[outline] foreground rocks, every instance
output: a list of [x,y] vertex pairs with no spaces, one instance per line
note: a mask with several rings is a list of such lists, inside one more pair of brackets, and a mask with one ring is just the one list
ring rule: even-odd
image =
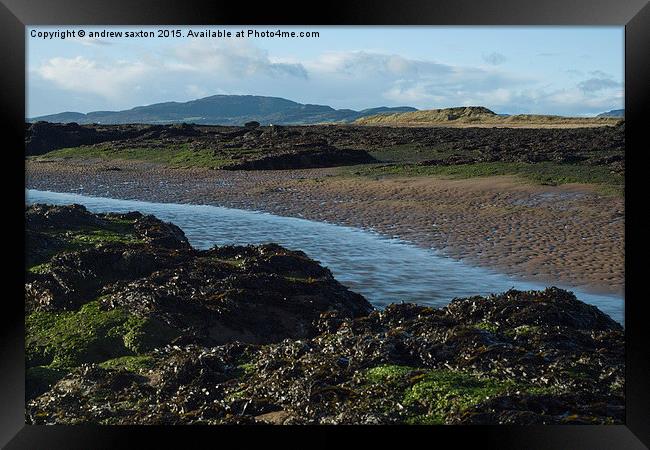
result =
[[80,206],[58,207],[38,205],[27,208],[28,254],[26,320],[28,423],[175,424],[270,423],[278,424],[473,423],[623,423],[624,338],[621,326],[592,306],[580,302],[572,294],[554,287],[541,292],[510,291],[497,296],[456,299],[443,309],[410,304],[394,304],[378,312],[364,298],[339,284],[328,270],[306,256],[277,246],[217,247],[203,252],[190,247],[180,229],[140,213],[93,215]]

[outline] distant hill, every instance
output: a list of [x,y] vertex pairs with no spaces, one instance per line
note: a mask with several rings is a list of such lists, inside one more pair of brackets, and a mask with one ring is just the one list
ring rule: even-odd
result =
[[508,115],[498,114],[484,107],[478,106],[468,106],[442,109],[422,110],[411,112],[387,113],[362,117],[356,120],[354,124],[381,126],[448,126],[469,127],[473,126],[486,127],[507,127],[564,128],[615,125],[621,122],[619,118],[611,117],[583,118],[528,114]]
[[364,116],[400,112],[412,112],[418,109],[410,107],[382,107],[356,111],[348,109],[337,110],[328,106],[299,103],[282,98],[247,95],[216,95],[187,102],[168,102],[136,107],[128,110],[118,111],[96,111],[85,114],[76,112],[64,112],[56,114],[30,118],[28,122],[44,121],[56,123],[70,123],[89,124],[93,123],[108,124],[142,123],[153,124],[187,123],[204,124],[241,125],[250,121],[259,121],[262,125],[275,124],[309,124],[329,122],[351,122]]
[[624,118],[624,109],[618,109],[616,110],[611,110],[597,115],[596,117],[609,117]]

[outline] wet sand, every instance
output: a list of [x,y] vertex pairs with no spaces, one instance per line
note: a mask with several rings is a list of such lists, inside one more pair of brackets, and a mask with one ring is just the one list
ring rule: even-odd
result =
[[373,179],[336,177],[337,169],[235,172],[200,169],[174,169],[150,163],[118,161],[63,161],[45,162],[27,161],[26,181],[27,188],[148,201],[205,204],[266,211],[274,214],[297,217],[371,229],[391,237],[397,237],[425,247],[433,247],[454,258],[547,284],[579,287],[588,291],[622,295],[624,286],[624,198],[599,195],[592,187],[583,185],[544,186],[532,185],[513,177],[494,177],[463,180],[452,180],[426,177]]

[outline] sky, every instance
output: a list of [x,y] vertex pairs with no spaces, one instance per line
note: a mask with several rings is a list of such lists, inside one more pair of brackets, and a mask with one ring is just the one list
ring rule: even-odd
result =
[[[217,94],[244,94],[280,97],[299,102],[359,110],[379,106],[412,106],[422,110],[458,106],[485,106],[498,113],[514,114],[523,113],[587,116],[624,107],[624,27],[437,27],[422,26],[400,27],[303,27],[275,26],[255,27],[175,26],[171,27],[99,26],[52,27],[27,27],[27,117],[33,117],[66,111],[87,112],[101,110],[118,110],[167,101],[186,101]],[[318,32],[318,37],[237,37],[236,32],[243,31]],[[154,37],[89,37],[90,32],[104,31],[117,32],[151,31]],[[231,31],[232,37],[191,37],[190,31]],[[158,29],[180,31],[181,36],[158,36]],[[75,32],[64,39],[44,33]]]

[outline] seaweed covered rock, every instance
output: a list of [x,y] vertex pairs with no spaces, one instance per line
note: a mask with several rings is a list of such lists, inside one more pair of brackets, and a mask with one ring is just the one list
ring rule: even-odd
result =
[[[211,347],[197,344],[164,346],[140,357],[127,357],[77,368],[42,395],[29,402],[27,415],[30,423],[175,424],[235,424],[258,423],[287,424],[551,424],[569,423],[586,424],[622,423],[624,416],[623,377],[623,336],[621,327],[611,322],[600,330],[576,328],[573,323],[540,325],[538,321],[520,321],[515,325],[498,325],[481,316],[464,317],[455,306],[438,309],[403,303],[357,318],[336,318],[334,313],[320,316],[330,329],[310,339],[286,339],[281,342],[261,345],[236,342]],[[516,295],[544,314],[542,303],[557,295],[557,307],[578,301],[565,291],[551,289],[541,292],[511,292],[481,300],[497,305]],[[477,299],[458,299],[454,302],[476,303]]]
[[138,217],[133,224],[136,235],[141,238],[147,243],[155,247],[174,248],[189,248],[189,243],[182,230],[174,224],[163,222],[151,215]]
[[[346,317],[356,317],[367,314],[372,308],[363,297],[350,291],[336,281],[328,270],[321,267],[301,252],[291,252],[279,246],[260,246],[256,247],[234,247],[195,252],[195,258],[185,263],[157,271],[146,277],[113,286],[105,302],[110,308],[121,307],[145,315],[155,316],[179,329],[192,329],[192,335],[187,337],[187,342],[219,344],[235,341],[254,343],[276,342],[286,338],[306,338],[317,334],[316,322],[323,312],[336,311]],[[228,259],[223,256],[232,252],[236,253]]]
[[276,170],[333,167],[351,165],[372,163],[377,162],[370,154],[363,150],[345,149],[335,148],[327,145],[317,144],[308,144],[310,148],[276,151],[261,155],[255,158],[249,159],[239,162],[225,165],[221,168],[225,170]]
[[[393,158],[381,150],[392,149],[400,152],[399,163],[442,166],[491,162],[526,163],[548,162],[594,166],[604,166],[622,175],[625,164],[625,145],[624,125],[583,128],[544,128],[422,127],[331,125],[257,127],[250,123],[243,127],[179,125],[99,125],[55,124],[40,122],[27,125],[25,141],[28,155],[41,155],[55,149],[87,146],[87,150],[105,149],[108,156],[118,156],[122,150],[149,149],[153,152],[163,148],[195,149],[199,160],[209,154],[214,163],[208,166],[237,170],[279,169],[338,166],[378,162],[369,153],[379,151],[384,162],[390,163]],[[54,151],[53,158],[67,157]],[[184,151],[178,154],[187,157]]]
[[[463,317],[452,308],[435,309],[407,304],[394,305],[363,318],[343,321],[335,332],[327,332],[308,342],[289,342],[261,349],[243,389],[246,398],[273,398],[276,408],[287,412],[293,423],[605,423],[623,420],[623,336],[621,327],[599,312],[602,322],[610,324],[599,330],[579,328],[572,325],[540,325],[538,320],[522,321],[513,326],[495,327],[489,318]],[[570,307],[577,299],[564,291],[550,289],[542,292],[510,292],[483,300],[499,304],[514,296],[526,298],[543,318],[544,313],[543,301],[557,295],[557,305]],[[505,408],[492,410],[493,399],[501,399]],[[578,394],[580,401],[572,404],[570,394]],[[469,304],[477,299],[458,299]],[[521,406],[537,404],[528,411]]]
[[[28,234],[50,244],[50,253],[38,252],[39,263],[27,269],[26,351],[27,421],[36,424],[459,424],[595,424],[624,422],[624,337],[622,327],[599,310],[578,300],[572,293],[553,287],[540,292],[511,290],[500,295],[455,299],[440,309],[414,304],[394,304],[377,311],[361,296],[340,285],[328,270],[302,253],[274,245],[216,247],[209,250],[193,250],[177,227],[140,214],[93,214],[78,207],[36,206],[29,210]],[[68,214],[73,225],[63,230],[59,218]]]
[[[373,309],[363,297],[350,291],[335,280],[330,272],[301,252],[293,252],[276,245],[240,247],[217,247],[202,252],[191,247],[182,231],[176,226],[139,213],[117,214],[92,214],[80,205],[64,206],[33,205],[26,210],[28,246],[26,280],[27,366],[30,372],[28,391],[35,396],[51,383],[82,363],[99,362],[115,357],[137,356],[157,346],[171,343],[215,345],[238,341],[262,344],[288,339],[309,338],[318,334],[317,322],[321,313],[335,311],[343,317],[351,318],[365,315]],[[65,227],[67,217],[70,225]]]
[[75,309],[89,300],[98,297],[104,287],[114,282],[135,279],[148,275],[154,271],[176,263],[184,256],[164,249],[155,249],[143,247],[136,250],[124,244],[115,243],[111,245],[87,248],[55,254],[48,262],[33,267],[27,274],[26,297],[27,310],[52,310]]
[[56,206],[37,204],[26,207],[26,227],[27,231],[39,231],[57,229],[76,229],[84,227],[96,226],[100,226],[104,224],[101,218],[87,211],[84,206],[77,204],[66,206]]
[[621,329],[620,325],[608,316],[604,314],[596,307],[577,300],[572,293],[556,288],[550,288],[536,294],[514,290],[509,291],[502,295],[489,297],[476,297],[462,300],[452,301],[447,308],[447,313],[453,317],[470,323],[478,321],[491,323],[498,327],[515,328],[519,326],[564,326],[580,330],[592,330]]
[[26,304],[27,310],[40,309],[59,309],[74,308],[97,296],[102,287],[114,281],[137,278],[170,264],[172,259],[177,262],[183,257],[169,249],[191,249],[183,231],[173,224],[165,223],[152,216],[145,216],[139,213],[119,214],[91,214],[83,205],[55,206],[36,204],[26,208],[26,229],[27,265]]

